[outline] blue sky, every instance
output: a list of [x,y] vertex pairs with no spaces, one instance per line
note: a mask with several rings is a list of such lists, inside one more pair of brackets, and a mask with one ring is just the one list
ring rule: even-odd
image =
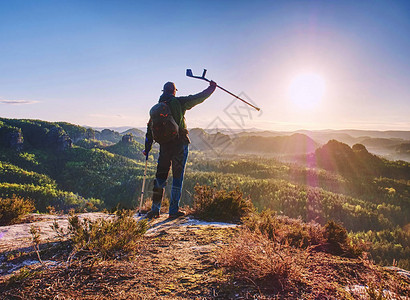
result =
[[[0,116],[10,118],[31,118],[103,127],[122,126],[142,127],[146,124],[150,107],[155,104],[166,81],[175,81],[179,95],[193,94],[207,87],[207,83],[184,76],[186,68],[192,68],[195,73],[201,73],[203,68],[208,68],[208,77],[234,93],[243,93],[262,109],[262,113],[248,111],[230,96],[219,90],[202,104],[186,114],[188,127],[226,126],[233,128],[255,128],[275,130],[314,129],[343,129],[410,130],[410,5],[407,1],[132,1],[0,1]],[[307,72],[318,74],[325,83],[325,92],[316,105],[298,105],[289,99],[289,87],[294,77]]]

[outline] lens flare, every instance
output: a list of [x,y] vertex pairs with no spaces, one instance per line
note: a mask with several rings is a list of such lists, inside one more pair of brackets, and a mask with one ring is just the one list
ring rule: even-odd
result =
[[289,86],[289,96],[291,101],[297,106],[301,108],[312,108],[318,105],[322,99],[325,91],[325,82],[321,76],[317,74],[313,73],[304,73],[298,75],[294,77]]

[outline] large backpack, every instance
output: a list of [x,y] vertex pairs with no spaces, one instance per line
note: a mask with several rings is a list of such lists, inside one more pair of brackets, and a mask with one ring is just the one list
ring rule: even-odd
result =
[[160,102],[152,107],[150,111],[150,118],[152,134],[154,140],[160,144],[166,143],[171,141],[177,138],[179,133],[179,127],[175,121],[173,117],[168,103],[164,102]]

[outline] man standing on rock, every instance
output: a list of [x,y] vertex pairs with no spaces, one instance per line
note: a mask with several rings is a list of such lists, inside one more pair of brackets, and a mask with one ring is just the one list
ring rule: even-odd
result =
[[[184,172],[188,154],[188,145],[190,142],[187,127],[185,121],[185,112],[198,104],[202,103],[206,99],[215,91],[217,84],[212,80],[209,87],[200,93],[193,95],[178,97],[175,96],[177,90],[173,82],[166,82],[163,88],[163,93],[160,97],[158,104],[153,107],[150,112],[151,116],[147,126],[144,155],[148,156],[154,140],[160,143],[160,150],[153,190],[152,202],[152,206],[146,217],[150,219],[159,217],[161,204],[165,185],[171,165],[173,178],[169,211],[169,218],[177,218],[186,214],[178,208],[181,196]],[[162,139],[159,135],[167,135],[169,138]],[[169,129],[175,125],[175,130]],[[169,124],[164,129],[164,124]],[[161,118],[160,122],[155,120]],[[170,120],[163,120],[168,117]],[[157,112],[158,117],[154,116]],[[170,112],[169,117],[167,112]]]

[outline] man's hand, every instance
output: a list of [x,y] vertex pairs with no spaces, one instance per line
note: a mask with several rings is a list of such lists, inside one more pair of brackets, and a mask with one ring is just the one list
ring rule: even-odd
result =
[[217,83],[212,80],[210,82],[210,86],[215,87],[216,89]]
[[143,151],[144,156],[148,159],[148,153],[150,152],[152,145],[153,141],[149,139],[146,136],[145,143],[145,149]]

